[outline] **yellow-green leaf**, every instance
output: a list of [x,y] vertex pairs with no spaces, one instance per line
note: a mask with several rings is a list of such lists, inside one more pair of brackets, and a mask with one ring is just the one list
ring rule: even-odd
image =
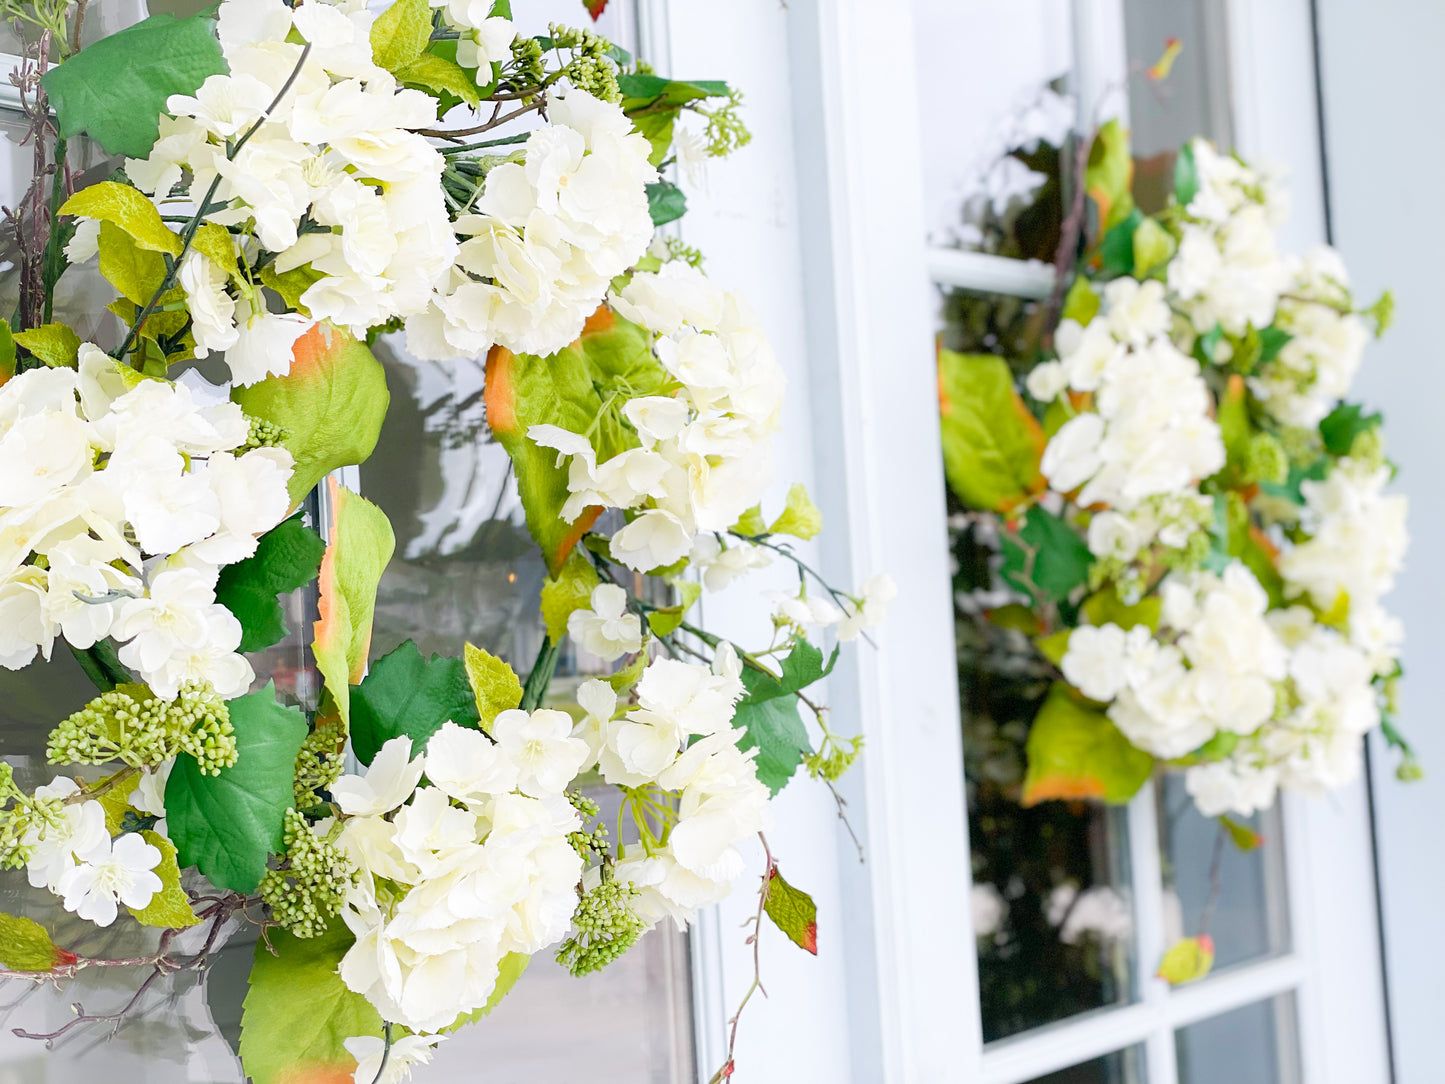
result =
[[813,955],[817,955],[817,907],[811,896],[787,882],[775,865],[771,870],[764,907],[765,912],[775,925],[796,944]]
[[1067,651],[1071,630],[1064,629],[1054,633],[1036,638],[1035,645],[1043,656],[1056,666],[1061,665],[1062,660]]
[[16,348],[9,322],[4,320],[0,320],[0,385],[2,385],[16,374]]
[[205,223],[197,231],[192,243],[192,248],[204,254],[229,274],[235,274],[237,266],[236,244],[229,230],[216,223]]
[[146,908],[131,911],[137,921],[144,925],[163,928],[179,929],[197,925],[202,921],[194,912],[187,896],[180,883],[180,873],[175,845],[164,836],[152,830],[144,830],[141,834],[146,841],[161,851],[161,863],[153,870],[161,879],[162,889],[154,895]]
[[940,349],[938,359],[941,427],[946,478],[957,497],[971,507],[994,511],[1007,511],[1046,485],[1038,469],[1046,441],[1041,428],[1016,391],[1011,370],[1004,359],[990,355],[968,355]]
[[163,257],[157,252],[141,247],[121,228],[103,220],[99,235],[99,270],[122,297],[137,307],[147,304],[164,281],[166,270]]
[[1183,938],[1170,947],[1163,956],[1156,976],[1176,986],[1195,981],[1204,977],[1210,972],[1214,961],[1215,950],[1212,938],[1205,933],[1194,937]]
[[104,181],[77,192],[60,209],[61,215],[73,215],[112,223],[123,231],[141,248],[178,257],[184,248],[181,238],[167,227],[152,201],[135,188],[112,181]]
[[16,971],[49,972],[58,964],[72,963],[76,960],[73,955],[56,947],[47,931],[32,919],[0,913],[0,966]]
[[74,331],[64,324],[52,323],[13,335],[14,342],[30,351],[33,355],[52,367],[72,367],[76,364],[81,341]]
[[1134,252],[1134,275],[1142,280],[1154,269],[1162,266],[1173,256],[1176,246],[1175,238],[1154,219],[1146,217],[1134,232],[1132,240]]
[[767,529],[760,505],[755,505],[744,512],[737,522],[730,529],[731,534],[749,537],[761,534]]
[[795,482],[789,489],[784,510],[769,529],[772,534],[786,534],[805,540],[813,538],[822,530],[823,523],[821,512],[808,495],[804,485]]
[[424,53],[416,59],[396,70],[395,74],[400,82],[441,93],[450,93],[461,99],[468,105],[475,106],[480,103],[480,91],[472,77],[457,63],[431,53]]
[[1082,325],[1088,325],[1100,309],[1100,300],[1085,275],[1080,274],[1076,276],[1066,296],[1061,315],[1062,319],[1071,319]]
[[1022,804],[1028,807],[1050,799],[1101,799],[1110,804],[1126,804],[1149,777],[1154,763],[1153,757],[1132,745],[1104,714],[1077,699],[1065,683],[1055,682],[1031,726],[1026,747],[1027,769],[1023,787]]
[[1223,815],[1218,818],[1222,826],[1238,849],[1246,852],[1258,849],[1264,844],[1265,840],[1264,836],[1250,825],[1227,815]]
[[649,661],[646,641],[644,641],[643,649],[629,665],[611,675],[608,679],[610,686],[620,696],[632,688],[640,679]]
[[541,590],[540,603],[548,637],[554,643],[559,643],[566,634],[569,616],[577,610],[589,608],[592,591],[599,585],[599,577],[591,561],[581,551],[574,549],[556,577],[548,576]]
[[1083,611],[1092,625],[1099,626],[1112,623],[1126,630],[1142,624],[1153,630],[1157,629],[1162,614],[1162,597],[1155,595],[1146,597],[1131,605],[1125,604],[1112,587],[1107,587],[1088,598],[1083,604]]
[[432,31],[431,8],[427,0],[397,0],[372,23],[371,40],[374,63],[394,73],[416,62],[428,45]]
[[518,708],[524,691],[517,675],[505,662],[468,642],[464,649],[463,659],[469,683],[475,696],[482,726],[485,730],[501,711]]
[[277,293],[282,299],[288,309],[310,315],[308,308],[302,304],[300,298],[310,287],[326,276],[322,273],[314,270],[309,262],[279,275],[270,265],[262,270],[260,275],[263,285]]
[[444,1033],[451,1033],[468,1024],[475,1023],[490,1013],[516,984],[528,966],[531,957],[522,953],[512,952],[503,957],[499,964],[497,980],[492,993],[484,1006],[469,1013],[462,1014],[450,1025],[440,1030]]

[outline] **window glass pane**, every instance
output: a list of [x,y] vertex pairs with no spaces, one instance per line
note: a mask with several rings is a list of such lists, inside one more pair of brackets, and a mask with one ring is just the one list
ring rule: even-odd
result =
[[[1133,993],[1131,937],[1133,927],[1123,811],[1088,802],[1047,801],[1026,809],[1021,804],[1027,734],[1051,682],[1051,674],[1023,633],[984,619],[983,612],[1017,600],[1000,580],[997,529],[992,518],[968,513],[955,495],[948,493],[949,527],[954,570],[955,627],[963,724],[973,883],[972,904],[977,940],[983,1035],[988,1042],[1090,1010],[1129,1001]],[[980,326],[1027,323],[1032,306],[992,297],[967,298]],[[987,334],[949,322],[944,337],[968,349],[988,349]]]
[[926,211],[930,239],[938,244],[977,243],[973,231],[963,230],[960,210],[972,197],[997,199],[1001,208],[1031,168],[1020,161],[1003,161],[1005,154],[1023,138],[1051,132],[1055,144],[1073,120],[1073,106],[1058,93],[1072,64],[1071,5],[1068,0],[926,0],[914,5],[922,130],[928,134],[923,146]]
[[1158,809],[1164,883],[1166,942],[1207,931],[1216,947],[1216,969],[1288,950],[1287,899],[1283,864],[1284,832],[1279,806],[1250,818],[1234,818],[1238,824],[1246,824],[1263,838],[1264,844],[1247,852],[1239,849],[1219,822],[1199,814],[1179,775],[1167,775],[1158,789]]
[[1294,996],[1290,994],[1228,1012],[1179,1030],[1175,1035],[1179,1084],[1296,1084],[1300,1079],[1297,1050],[1297,1033]]
[[1029,1080],[1026,1084],[1144,1084],[1145,1078],[1143,1053],[1141,1048],[1131,1048],[1124,1051],[1117,1051],[1092,1061]]

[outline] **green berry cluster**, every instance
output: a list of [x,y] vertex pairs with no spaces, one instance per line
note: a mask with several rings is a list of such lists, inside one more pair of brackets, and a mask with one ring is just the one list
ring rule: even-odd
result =
[[247,440],[235,450],[240,454],[264,447],[281,447],[290,435],[289,430],[272,422],[259,418],[247,416],[249,426]]
[[512,88],[536,86],[541,84],[546,78],[543,47],[535,38],[519,37],[512,44],[512,56],[504,67],[501,82]]
[[1287,426],[1281,428],[1278,434],[1278,440],[1292,464],[1302,466],[1309,466],[1318,459],[1322,451],[1322,442],[1318,429],[1303,427]]
[[1271,434],[1260,432],[1251,436],[1246,452],[1245,473],[1251,481],[1283,484],[1289,477],[1289,456],[1281,442]]
[[743,100],[742,92],[730,89],[728,103],[713,110],[697,110],[707,119],[706,134],[709,155],[713,157],[725,157],[750,143],[752,136],[739,115]]
[[315,728],[302,744],[295,763],[294,782],[295,805],[298,809],[307,810],[318,802],[317,793],[329,790],[344,770],[345,729],[339,717],[318,718]]
[[208,683],[183,684],[174,700],[159,699],[145,685],[125,684],[92,700],[89,704],[59,724],[50,736],[46,754],[52,764],[101,764],[119,761],[134,767],[154,767],[183,752],[196,759],[203,774],[214,775],[235,763],[238,754],[227,705]]
[[590,30],[551,24],[549,34],[554,49],[568,49],[573,55],[564,70],[567,77],[575,87],[607,102],[620,102],[622,97],[617,80],[617,67],[612,57],[613,47],[611,42]]
[[22,841],[32,827],[52,825],[59,822],[64,804],[64,798],[36,798],[21,791],[14,782],[13,767],[0,761],[0,869],[14,869],[24,866],[30,859],[32,848]]
[[841,738],[830,733],[827,740],[817,752],[805,758],[803,762],[813,779],[821,778],[829,782],[835,782],[845,774],[861,754],[864,739],[862,735],[846,738]]
[[695,268],[701,269],[705,258],[699,249],[689,246],[678,237],[668,237],[663,239],[668,261],[680,260]]
[[[584,860],[593,855],[604,856],[609,853],[608,832],[607,826],[599,821],[589,830],[579,830],[568,835],[568,841]],[[600,815],[600,808],[596,802],[588,798],[579,791],[572,791],[567,793],[568,800],[584,819],[597,819]]]
[[556,959],[577,978],[600,970],[619,958],[632,947],[646,930],[646,924],[632,909],[631,904],[638,894],[637,888],[629,882],[621,882],[610,876],[609,867],[604,866],[602,882],[581,898],[573,917],[575,933],[560,945]]
[[355,874],[349,862],[332,841],[313,832],[305,817],[291,808],[285,812],[283,829],[286,855],[281,867],[267,872],[260,883],[259,894],[271,910],[274,920],[298,938],[307,939],[317,937],[327,929],[328,921],[340,908],[346,888]]

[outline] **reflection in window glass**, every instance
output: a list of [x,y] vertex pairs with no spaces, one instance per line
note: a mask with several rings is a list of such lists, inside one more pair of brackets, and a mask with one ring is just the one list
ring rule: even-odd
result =
[[[419,362],[406,354],[400,335],[383,337],[373,348],[385,367],[392,400],[376,451],[361,469],[361,492],[384,509],[396,531],[396,552],[379,588],[371,656],[374,660],[412,638],[423,653],[454,652],[466,640],[505,659],[524,676],[532,666],[545,636],[537,604],[546,569],[527,528],[507,455],[485,427],[485,367],[483,361]],[[579,981],[554,963],[549,952],[540,953],[492,1017],[441,1046],[427,1078],[440,1084],[474,1080],[477,1064],[487,1064],[488,1081],[587,1080],[668,1084],[693,1076],[687,936],[666,923],[602,973]],[[548,699],[564,708],[584,675],[607,672],[604,664],[566,644]],[[616,802],[618,793],[610,788],[593,795],[600,803]],[[573,1022],[564,1034],[554,1028],[560,1018]]]
[[1170,943],[1181,937],[1206,932],[1215,940],[1216,969],[1277,954],[1288,949],[1287,899],[1283,862],[1284,832],[1278,805],[1262,814],[1232,820],[1253,829],[1265,843],[1245,853],[1231,839],[1219,821],[1201,815],[1184,788],[1182,776],[1166,775],[1157,790],[1162,871],[1164,876],[1166,941]]
[[[1020,806],[1028,731],[1053,678],[1024,633],[985,619],[983,613],[1018,600],[1000,581],[997,529],[992,517],[970,514],[952,492],[948,496],[950,539],[954,568],[954,598],[973,877],[972,904],[977,941],[983,1032],[987,1042],[1103,1006],[1126,1002],[1132,995],[1130,947],[1133,922],[1128,886],[1123,812],[1092,803],[1047,801],[1028,809]],[[987,296],[953,294],[947,302],[944,342],[970,352],[1000,349],[1009,357],[1026,356],[1031,348],[1009,349],[1013,337],[1027,341],[1038,305]],[[953,318],[966,307],[974,326]]]
[[1132,1048],[1124,1051],[1117,1051],[1092,1061],[1035,1078],[1025,1084],[1143,1084],[1145,1078],[1141,1048]]
[[1178,1084],[1298,1084],[1300,1074],[1296,1052],[1296,1019],[1293,995],[1283,995],[1274,999],[1234,1010],[1179,1030],[1176,1034]]
[[[1227,150],[1232,145],[1226,5],[1206,0],[1127,0],[1123,3],[1127,53],[1131,71],[1129,105],[1132,146],[1141,158],[1173,151],[1186,139],[1200,134]],[[1159,58],[1170,38],[1177,39],[1182,47],[1166,79],[1157,83],[1141,77],[1140,73]]]
[[1073,105],[1057,93],[1072,64],[1071,5],[1067,0],[1012,0],[1004,5],[991,0],[927,0],[914,6],[922,130],[930,134],[922,146],[928,238],[938,244],[966,243],[975,248],[977,237],[960,222],[959,208],[976,196],[1006,204],[1008,195],[1032,167],[1021,161],[1003,162],[1009,150],[1044,133],[1055,144],[1073,121]]

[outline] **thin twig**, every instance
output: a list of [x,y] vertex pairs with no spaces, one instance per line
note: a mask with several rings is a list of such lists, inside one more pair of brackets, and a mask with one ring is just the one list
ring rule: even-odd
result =
[[1043,327],[1043,337],[1046,348],[1051,348],[1053,334],[1062,311],[1063,301],[1077,263],[1079,245],[1087,209],[1087,195],[1085,179],[1093,139],[1078,134],[1074,158],[1072,204],[1063,224],[1054,262],[1055,276],[1053,289],[1050,296]]
[[729,1022],[729,1036],[727,1056],[724,1064],[711,1079],[710,1084],[719,1084],[731,1077],[735,1069],[735,1047],[740,1017],[755,992],[761,992],[764,997],[768,996],[761,982],[760,946],[762,922],[773,878],[776,871],[776,864],[764,834],[759,831],[758,836],[765,852],[765,868],[760,889],[757,911],[747,922],[754,928],[747,941],[753,948],[754,975],[750,985]]

